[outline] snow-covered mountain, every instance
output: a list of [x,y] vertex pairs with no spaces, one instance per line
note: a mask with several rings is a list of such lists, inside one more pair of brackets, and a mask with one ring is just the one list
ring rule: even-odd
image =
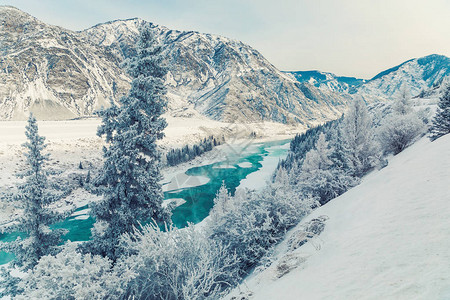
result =
[[439,85],[442,80],[450,75],[450,58],[442,55],[433,54],[428,56],[409,60],[397,66],[380,73],[358,88],[358,93],[362,95],[368,95],[388,99],[393,97],[399,91],[401,86],[404,84],[410,88],[412,96],[416,96],[434,86]]
[[307,71],[285,72],[292,75],[300,82],[307,82],[322,89],[327,89],[344,94],[359,95],[369,101],[389,100],[396,96],[403,84],[409,87],[413,97],[435,95],[438,91],[436,88],[440,86],[442,81],[450,76],[450,58],[442,55],[433,54],[428,56],[409,60],[397,66],[381,72],[369,80],[358,79],[353,77],[336,76],[335,74],[318,71]]
[[285,73],[292,74],[296,80],[302,83],[307,82],[317,87],[321,88],[325,88],[341,93],[347,93],[352,94],[356,91],[356,87],[357,87],[367,81],[366,80],[353,77],[339,76],[332,73],[314,70],[310,71],[304,71],[287,72]]
[[450,175],[450,134],[431,142],[426,137],[399,154],[391,158],[388,166],[365,177],[361,184],[316,210],[288,233],[283,242],[277,246],[264,269],[258,269],[245,280],[227,299],[368,299],[450,299],[450,252],[450,232],[448,228],[450,217],[448,179]]
[[[139,19],[121,20],[97,25],[84,31],[76,32],[45,24],[33,17],[13,7],[0,6],[0,50],[3,55],[0,64],[0,119],[23,119],[31,109],[40,119],[62,119],[90,115],[102,105],[107,105],[110,97],[117,101],[127,90],[130,79],[120,66],[123,59],[133,54],[139,27],[147,22]],[[176,116],[189,116],[202,115],[216,120],[246,122],[266,120],[287,123],[315,124],[338,116],[345,108],[350,98],[328,90],[319,89],[309,83],[299,83],[293,78],[279,71],[257,51],[241,42],[215,35],[171,30],[166,27],[150,24],[165,47],[168,69],[169,113]]]
[[[189,115],[196,112],[217,120],[232,121],[251,121],[270,120],[282,123],[320,121],[336,116],[344,109],[349,97],[343,97],[336,93],[318,89],[308,83],[300,84],[274,67],[259,52],[242,42],[216,35],[173,30],[150,23],[159,40],[165,48],[169,73],[167,82],[169,86],[170,107],[174,114]],[[121,60],[133,54],[133,47],[136,43],[138,28],[148,22],[138,19],[114,21],[98,25],[83,31],[91,40],[109,49]]]
[[94,110],[108,104],[111,97],[117,98],[129,87],[128,79],[119,67],[116,57],[102,47],[90,42],[78,33],[55,26],[50,26],[23,12],[13,7],[0,6],[0,119],[24,119],[31,109],[39,119],[63,119],[92,114]]
[[[216,35],[173,30],[150,23],[158,39],[165,47],[168,72],[167,78],[169,102],[169,112],[172,116],[205,117],[221,121],[251,122],[264,120],[285,123],[317,124],[336,117],[345,110],[347,104],[355,93],[369,100],[390,99],[404,82],[411,87],[413,96],[430,89],[450,73],[449,57],[434,55],[411,60],[379,74],[368,81],[316,71],[280,72],[257,51],[242,42]],[[128,90],[130,79],[121,66],[122,61],[135,53],[135,46],[140,26],[149,22],[139,19],[119,20],[97,25],[84,31],[76,32],[43,23],[30,15],[10,6],[0,6],[0,94],[0,119],[24,119],[30,110],[40,119],[63,119],[92,115],[95,110],[108,104],[111,98],[116,101]]]

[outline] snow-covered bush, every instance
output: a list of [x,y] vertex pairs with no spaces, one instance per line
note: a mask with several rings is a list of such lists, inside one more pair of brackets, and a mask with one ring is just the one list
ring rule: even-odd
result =
[[426,132],[426,126],[420,118],[414,113],[410,113],[406,115],[398,115],[394,113],[385,118],[377,133],[380,144],[385,153],[392,153],[395,155],[399,153],[409,146],[420,136]]
[[207,231],[210,238],[227,245],[229,254],[235,253],[239,259],[239,271],[241,275],[257,264],[260,258],[264,256],[270,248],[274,245],[283,237],[286,230],[295,225],[309,212],[314,204],[310,198],[303,199],[289,187],[287,175],[282,167],[274,182],[260,192],[239,189],[233,197],[228,194],[225,187],[222,187],[218,194],[207,225]]
[[75,244],[68,244],[60,253],[55,256],[46,256],[42,257],[38,264],[25,276],[19,286],[23,289],[23,293],[13,299],[119,299],[124,292],[124,288],[129,280],[134,277],[134,273],[124,270],[124,272],[118,272],[113,268],[111,260],[97,255],[85,254],[77,253]]
[[390,113],[382,119],[380,126],[377,130],[378,139],[385,154],[392,153],[395,155],[399,153],[409,146],[420,136],[426,132],[426,126],[423,120],[423,116],[413,110],[409,90],[404,86],[403,86],[398,97],[394,101],[392,104],[392,109]]
[[123,261],[119,261],[124,267],[134,270],[138,275],[129,282],[124,298],[129,299],[217,299],[228,288],[233,286],[237,281],[237,265],[238,259],[236,254],[232,253],[218,241],[207,239],[203,233],[191,226],[183,229],[168,228],[165,232],[155,225],[147,225],[140,231],[125,235],[123,241],[125,245],[124,248],[128,249],[130,256]]
[[430,129],[430,139],[433,141],[442,136],[450,133],[450,83],[447,83],[445,88],[444,93],[440,98],[438,105],[438,109],[436,114],[432,121],[432,125]]
[[349,175],[341,168],[337,165],[333,163],[332,156],[334,149],[330,147],[325,138],[325,134],[321,133],[315,145],[315,148],[311,150],[307,153],[300,170],[298,177],[298,182],[296,187],[302,195],[309,195],[317,199],[321,204],[325,204],[330,200],[338,196],[359,183],[359,179]]

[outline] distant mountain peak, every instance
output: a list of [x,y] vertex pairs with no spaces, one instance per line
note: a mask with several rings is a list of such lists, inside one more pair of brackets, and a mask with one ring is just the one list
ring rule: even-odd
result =
[[423,57],[411,59],[404,62],[394,67],[379,73],[357,90],[361,95],[381,97],[387,99],[395,97],[402,85],[406,85],[410,88],[412,96],[417,96],[423,91],[432,87],[437,83],[450,75],[450,58],[443,55],[434,54]]
[[433,54],[424,57],[411,59],[379,73],[369,80],[365,80],[352,77],[338,76],[332,73],[315,70],[305,71],[285,72],[291,75],[299,82],[307,82],[323,89],[329,89],[340,93],[357,94],[370,101],[376,101],[390,99],[396,96],[401,86],[405,85],[410,88],[413,96],[424,95],[436,95],[431,90],[435,91],[438,84],[445,78],[450,76],[450,58],[443,55]]
[[324,72],[317,70],[310,70],[308,71],[296,71],[286,72],[287,74],[291,74],[296,80],[302,83],[307,82],[319,88],[325,89],[329,89],[336,92],[343,93],[348,93],[350,94],[354,93],[355,87],[359,86],[365,82],[365,80],[353,77],[342,76],[338,76],[333,73],[328,72]]

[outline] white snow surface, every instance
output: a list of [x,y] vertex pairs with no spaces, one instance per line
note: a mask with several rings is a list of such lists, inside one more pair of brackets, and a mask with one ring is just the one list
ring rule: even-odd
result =
[[164,200],[162,204],[162,207],[166,207],[170,204],[174,203],[175,207],[177,207],[182,205],[187,202],[185,201],[187,200],[180,198],[173,198],[165,200]]
[[[273,263],[265,270],[251,274],[239,288],[225,298],[244,294],[252,299],[450,299],[450,191],[450,134],[431,143],[428,139],[424,138],[398,155],[390,159],[388,167],[365,176],[361,184],[316,210],[288,233],[284,241],[277,246],[272,257]],[[305,223],[320,216],[328,216],[324,231],[296,250],[289,250],[288,242]],[[285,275],[280,277],[280,267],[282,263],[290,265],[291,270]]]
[[187,188],[199,186],[206,184],[211,180],[207,177],[203,176],[193,176],[187,175],[184,173],[180,173],[172,177],[170,182],[162,185],[162,190],[165,192],[176,191]]
[[251,168],[252,166],[252,164],[251,163],[246,161],[246,162],[239,163],[238,166],[242,168]]

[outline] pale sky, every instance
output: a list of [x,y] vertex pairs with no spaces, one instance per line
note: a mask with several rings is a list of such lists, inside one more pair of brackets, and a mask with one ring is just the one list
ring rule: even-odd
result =
[[371,78],[379,72],[396,65],[406,60],[435,53],[450,56],[450,0],[226,0],[121,0],[0,0],[0,4],[13,5],[45,22],[74,30],[81,30],[102,22],[118,19],[138,17],[154,23],[178,30],[190,30],[221,35],[243,41],[258,50],[273,64],[281,70],[318,70],[332,72],[338,75]]

